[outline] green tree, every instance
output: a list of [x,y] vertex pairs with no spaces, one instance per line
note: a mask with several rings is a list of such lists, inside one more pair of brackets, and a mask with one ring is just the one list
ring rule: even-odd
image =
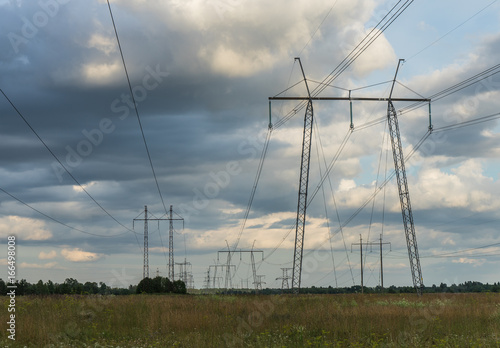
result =
[[107,285],[104,282],[100,282],[99,285],[99,294],[104,295],[105,295],[108,293],[108,289]]
[[174,287],[173,293],[182,294],[186,294],[187,292],[186,286],[184,282],[180,280],[178,280],[173,282],[173,289]]
[[39,280],[35,286],[35,293],[39,295],[48,295],[49,293],[48,287],[44,284],[42,280]]
[[174,292],[174,285],[172,281],[170,279],[166,278],[165,279],[165,292],[170,293]]
[[46,283],[46,284],[49,294],[53,294],[57,292],[54,291],[56,290],[55,285],[51,280],[48,280]]
[[87,282],[83,285],[83,289],[84,293],[91,294],[96,294],[99,292],[99,288],[97,283],[95,282]]
[[31,289],[30,288],[31,284],[30,284],[25,280],[27,279],[21,279],[20,281],[16,281],[17,288],[16,290],[16,294],[23,295],[27,295],[31,293]]
[[73,278],[67,278],[64,283],[65,284],[69,287],[69,290],[71,294],[79,294],[83,293],[83,285]]
[[136,292],[137,294],[146,293],[153,293],[154,289],[154,283],[152,279],[147,277],[146,277],[140,281],[137,287]]
[[158,276],[152,279],[152,292],[155,293],[161,293],[165,292],[165,288],[162,283],[163,283],[163,278],[160,276]]
[[59,284],[55,284],[55,293],[58,294],[70,294],[71,292],[71,287],[65,282],[66,283]]
[[5,295],[7,292],[7,286],[5,282],[0,277],[0,293],[1,295]]

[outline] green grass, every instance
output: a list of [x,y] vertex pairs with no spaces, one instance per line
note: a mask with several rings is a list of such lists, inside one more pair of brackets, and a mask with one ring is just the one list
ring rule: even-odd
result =
[[[80,296],[18,297],[16,305],[16,342],[9,341],[5,323],[0,336],[0,345],[11,347],[371,347],[500,347],[500,294],[487,293],[483,294],[427,294],[421,297],[414,295],[357,295],[243,296],[194,295],[184,296],[141,295],[119,296]],[[8,321],[8,298],[2,298],[0,321],[4,323]]]

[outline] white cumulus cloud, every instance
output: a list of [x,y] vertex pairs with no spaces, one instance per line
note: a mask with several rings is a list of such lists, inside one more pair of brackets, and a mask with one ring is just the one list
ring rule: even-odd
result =
[[40,252],[38,258],[42,260],[54,259],[56,256],[57,258],[57,254],[55,250],[51,250],[50,252]]
[[18,216],[10,215],[12,216],[8,216],[0,218],[0,237],[6,237],[14,234],[18,238],[24,240],[32,240],[34,241],[47,240],[52,238],[52,233],[47,228],[44,221],[37,220]]
[[67,260],[73,262],[90,262],[95,261],[101,259],[104,255],[101,254],[84,251],[79,248],[69,249],[66,248],[61,251],[61,255]]
[[45,269],[49,269],[54,268],[57,266],[57,262],[52,262],[44,264],[41,264],[29,263],[24,262],[19,265],[20,268],[26,268]]

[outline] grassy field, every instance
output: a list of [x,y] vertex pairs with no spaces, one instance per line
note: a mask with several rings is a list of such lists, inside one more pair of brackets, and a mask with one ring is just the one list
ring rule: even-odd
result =
[[0,320],[3,324],[0,339],[1,346],[16,347],[376,347],[500,347],[500,294],[492,293],[476,294],[427,294],[421,297],[414,295],[358,295],[242,296],[193,295],[177,296],[148,295],[114,296],[74,296],[20,297],[16,298],[16,343],[7,338],[8,298],[3,298]]

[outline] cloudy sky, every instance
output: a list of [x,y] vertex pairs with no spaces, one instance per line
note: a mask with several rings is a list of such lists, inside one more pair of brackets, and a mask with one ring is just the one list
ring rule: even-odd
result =
[[[138,283],[142,276],[143,222],[132,219],[142,218],[145,204],[154,218],[163,218],[170,205],[186,222],[175,221],[175,262],[190,261],[196,287],[203,287],[209,264],[226,263],[226,254],[216,252],[229,246],[264,251],[264,258],[256,257],[258,273],[265,276],[266,287],[281,287],[281,269],[292,266],[304,108],[286,123],[272,131],[265,160],[245,227],[241,229],[268,130],[268,98],[296,84],[286,95],[306,96],[300,68],[293,58],[300,55],[311,89],[316,88],[387,13],[397,1],[368,0],[306,1],[217,0],[159,1],[120,0],[110,1],[141,123],[136,115],[106,1],[58,0],[0,0],[0,87],[10,101],[0,94],[0,233],[4,246],[0,255],[6,279],[6,243],[8,235],[17,235],[18,278],[61,282],[68,277],[122,287]],[[432,103],[433,132],[409,159],[406,167],[425,285],[471,281],[499,282],[500,218],[500,127],[495,116],[473,126],[463,122],[498,113],[500,105],[500,75],[494,75]],[[317,101],[314,106],[316,124],[311,155],[310,192],[317,192],[309,207],[305,239],[303,286],[349,286],[360,283],[359,239],[376,243],[383,233],[384,249],[384,285],[412,285],[395,178],[358,212],[394,169],[386,123],[362,126],[386,116],[387,103],[353,102],[354,133],[349,131],[349,103],[342,101]],[[357,89],[392,80],[399,58],[407,59],[400,69],[393,97],[427,98],[498,64],[500,49],[500,3],[491,0],[465,1],[415,1],[332,84],[320,96],[352,96],[388,97],[391,85],[386,83],[369,88]],[[167,276],[168,221],[149,222],[150,273]],[[401,136],[405,154],[409,154],[428,130],[428,106],[400,114]],[[364,250],[365,284],[374,287],[380,283],[379,248],[375,245]],[[250,255],[234,255],[234,286],[252,285]],[[288,114],[299,102],[272,103],[272,122]],[[349,136],[322,187],[321,175],[337,154],[345,136]],[[464,127],[439,131],[441,127],[457,124]],[[410,103],[399,102],[394,107],[404,110]],[[158,181],[156,185],[147,149]]]

